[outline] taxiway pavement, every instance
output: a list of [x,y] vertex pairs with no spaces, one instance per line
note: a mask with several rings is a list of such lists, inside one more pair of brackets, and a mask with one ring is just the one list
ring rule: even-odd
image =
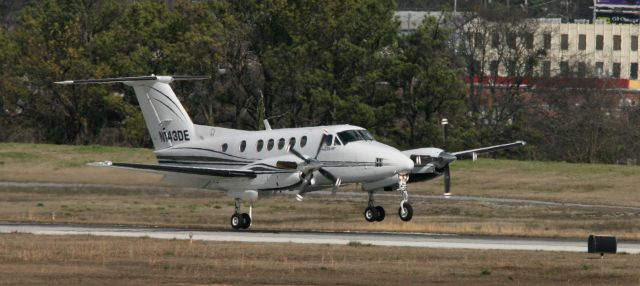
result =
[[[211,241],[270,243],[329,244],[344,245],[356,243],[381,246],[440,248],[461,249],[551,251],[587,252],[587,236],[583,241],[573,240],[536,238],[522,238],[466,236],[439,234],[407,233],[340,232],[302,231],[234,231],[219,229],[195,229],[161,228],[116,226],[93,226],[54,224],[0,223],[0,233],[28,233],[40,235],[84,235],[130,237],[145,237],[161,239],[173,239]],[[634,254],[640,253],[640,242],[630,242],[618,241],[618,252]]]

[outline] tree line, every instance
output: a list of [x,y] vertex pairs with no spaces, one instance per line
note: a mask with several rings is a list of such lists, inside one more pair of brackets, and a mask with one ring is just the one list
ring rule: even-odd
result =
[[[446,13],[438,18],[428,17],[415,32],[400,34],[395,2],[374,0],[311,1],[189,1],[43,0],[21,5],[4,18],[0,33],[0,140],[65,144],[104,144],[130,146],[150,146],[150,140],[132,90],[121,85],[55,86],[53,82],[61,80],[145,75],[154,74],[210,76],[212,80],[174,83],[175,90],[195,123],[253,130],[263,129],[263,119],[269,119],[272,127],[280,128],[330,124],[352,124],[368,128],[380,141],[404,148],[442,145],[440,119],[448,118],[451,123],[449,149],[454,150],[523,139],[530,143],[527,148],[510,153],[513,157],[588,162],[614,162],[621,158],[635,158],[637,147],[619,145],[636,135],[628,129],[624,135],[616,129],[620,121],[613,117],[580,127],[597,131],[590,142],[577,142],[582,135],[577,126],[563,125],[568,131],[556,136],[562,129],[542,119],[566,116],[605,109],[573,103],[612,96],[596,88],[589,94],[607,94],[603,96],[560,96],[565,104],[550,105],[546,100],[558,102],[559,89],[528,89],[517,82],[507,90],[465,83],[464,78],[479,72],[477,62],[482,55],[470,46],[479,33],[463,29],[473,20],[492,18],[481,13],[473,13],[473,19],[455,19]],[[503,60],[515,64],[520,77],[544,55],[529,53],[504,55]],[[518,27],[486,24],[486,29]],[[516,17],[493,17],[507,21],[517,21]],[[635,122],[627,120],[625,124],[632,127]],[[488,97],[493,104],[486,107]]]

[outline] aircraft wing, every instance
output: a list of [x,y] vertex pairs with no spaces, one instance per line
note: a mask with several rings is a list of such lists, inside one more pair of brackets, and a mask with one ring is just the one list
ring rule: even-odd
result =
[[474,158],[479,154],[494,152],[500,150],[508,149],[513,148],[520,147],[526,145],[526,142],[522,141],[518,141],[514,142],[505,144],[486,147],[474,149],[455,152],[450,153],[458,159],[470,159]]
[[228,169],[223,169],[200,167],[169,165],[136,164],[138,163],[120,163],[107,161],[103,162],[91,163],[87,165],[102,167],[111,167],[116,168],[150,172],[166,174],[167,173],[174,173],[192,175],[224,177],[236,177],[255,178],[258,174],[258,172],[250,170]]

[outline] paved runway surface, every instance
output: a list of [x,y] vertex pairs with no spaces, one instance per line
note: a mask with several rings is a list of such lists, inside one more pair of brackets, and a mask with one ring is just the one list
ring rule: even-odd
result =
[[[146,237],[162,239],[188,239],[191,234],[194,240],[211,241],[225,241],[267,243],[333,244],[344,245],[354,242],[381,246],[394,246],[440,248],[516,250],[587,252],[587,237],[583,241],[569,240],[525,238],[484,237],[409,233],[333,232],[319,232],[297,231],[286,232],[270,231],[230,231],[218,229],[209,230],[199,229],[154,228],[108,226],[57,225],[39,224],[25,224],[3,223],[0,226],[0,233],[8,233],[15,232],[45,235],[85,235],[131,237]],[[640,242],[624,242],[618,241],[618,252],[623,252],[636,254],[640,253]]]

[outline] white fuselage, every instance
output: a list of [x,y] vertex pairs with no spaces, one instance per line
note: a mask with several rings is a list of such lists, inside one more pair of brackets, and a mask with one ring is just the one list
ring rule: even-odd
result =
[[[360,127],[349,125],[341,125],[280,129],[257,131],[246,131],[196,125],[196,130],[200,140],[184,143],[168,148],[155,151],[160,164],[183,165],[216,168],[233,168],[260,171],[281,171],[277,166],[278,161],[297,162],[302,161],[286,150],[289,143],[297,151],[308,157],[315,157],[325,131],[330,137],[323,145],[317,157],[325,169],[341,179],[343,183],[371,183],[385,180],[397,183],[397,175],[411,170],[415,164],[408,157],[395,148],[373,140],[357,140],[346,143],[340,140],[339,132],[353,130],[365,130]],[[229,190],[287,190],[295,187],[300,181],[300,173],[289,170],[280,173],[264,175],[242,183],[235,181],[226,183],[224,179],[194,178],[186,181],[183,176],[178,183],[174,178],[173,182],[197,187],[222,188]],[[316,172],[312,189],[318,189],[333,185],[331,180]]]

